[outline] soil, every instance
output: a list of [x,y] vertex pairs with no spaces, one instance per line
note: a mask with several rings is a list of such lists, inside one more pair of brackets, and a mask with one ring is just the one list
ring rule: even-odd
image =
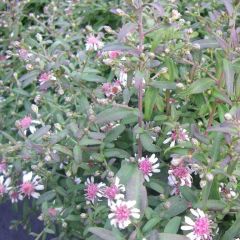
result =
[[[16,212],[16,210],[13,210],[12,205],[10,202],[6,202],[8,203],[0,204],[0,240],[34,240],[34,236],[29,236],[28,232],[21,227],[18,227],[17,231],[16,229],[10,230],[9,227],[10,225],[12,220],[19,220],[23,217],[21,212]],[[36,233],[40,233],[42,230],[43,226],[41,222],[35,217],[37,216],[33,216],[33,220],[31,217],[31,231]],[[21,209],[21,206],[19,206],[19,209]],[[50,239],[52,238],[47,238]]]

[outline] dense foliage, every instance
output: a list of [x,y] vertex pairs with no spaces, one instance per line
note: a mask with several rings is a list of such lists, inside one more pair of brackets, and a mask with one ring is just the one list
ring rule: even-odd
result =
[[[24,213],[22,221],[12,221],[15,228],[20,224],[27,227],[36,240],[43,239],[48,235],[56,239],[122,240],[127,239],[133,240],[154,239],[183,240],[240,239],[240,205],[239,194],[240,164],[239,159],[240,147],[240,27],[240,4],[238,0],[76,0],[25,0],[21,1],[6,0],[0,2],[0,112],[0,196],[2,202],[10,200],[16,208],[22,200]],[[39,211],[39,219],[45,224],[42,233],[32,233],[29,215]]]

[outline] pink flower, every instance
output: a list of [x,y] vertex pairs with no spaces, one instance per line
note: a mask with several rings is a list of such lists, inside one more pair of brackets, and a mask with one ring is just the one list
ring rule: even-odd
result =
[[176,143],[179,143],[184,141],[188,141],[190,140],[186,130],[180,127],[180,128],[167,133],[167,135],[169,135],[171,136],[167,138],[163,143],[163,144],[167,144],[167,143],[171,142],[170,147],[174,147]]
[[23,198],[21,194],[20,195],[18,191],[11,191],[9,192],[9,196],[10,198],[12,203],[17,203],[19,199],[20,200],[23,200]]
[[120,92],[122,91],[122,89],[120,83],[117,81],[113,83],[109,83],[109,82],[103,84],[102,89],[102,90],[106,96],[106,97],[111,98],[116,95]]
[[44,187],[41,183],[41,177],[37,175],[33,178],[33,173],[31,172],[27,173],[26,172],[23,176],[23,182],[20,187],[20,192],[25,196],[23,197],[28,196],[29,199],[31,195],[34,198],[39,198],[40,194],[37,192],[35,191],[43,190],[44,188]]
[[107,216],[110,220],[111,225],[115,226],[116,228],[117,226],[121,229],[122,229],[126,228],[130,223],[131,225],[132,218],[140,219],[140,210],[136,208],[134,208],[134,206],[136,203],[136,201],[127,201],[117,200],[117,202],[116,203],[112,202],[110,206],[111,213]]
[[8,192],[11,188],[10,186],[9,188],[9,186],[11,182],[11,178],[6,178],[8,179],[4,180],[4,176],[0,176],[0,195],[2,198],[4,194]]
[[125,186],[121,184],[120,185],[120,180],[117,176],[115,179],[115,182],[111,184],[111,185],[104,188],[103,192],[104,198],[105,196],[108,200],[108,205],[110,205],[113,200],[125,199],[124,198],[124,194],[120,193],[123,192],[125,192]]
[[143,174],[146,181],[149,181],[149,177],[153,176],[152,175],[152,173],[156,173],[160,172],[159,165],[159,163],[155,163],[158,161],[158,158],[155,157],[155,154],[152,154],[150,158],[146,157],[142,157],[142,158],[138,160],[138,166],[141,171]]
[[92,202],[94,205],[94,202],[98,199],[96,198],[101,198],[103,196],[102,192],[102,188],[106,185],[103,183],[94,183],[94,179],[92,176],[90,179],[89,177],[85,183],[86,188],[85,189],[86,195],[85,193],[86,200],[87,198],[87,203]]
[[19,120],[19,124],[21,128],[25,129],[29,128],[32,122],[32,118],[29,116],[25,116],[23,119]]
[[110,59],[115,59],[120,56],[121,52],[119,51],[108,51],[108,55]]
[[89,51],[93,51],[93,50],[97,51],[97,50],[102,48],[104,45],[105,44],[101,41],[100,41],[98,37],[96,37],[92,34],[91,34],[87,37],[86,44],[86,50]]
[[178,165],[180,166],[171,166],[168,172],[169,176],[168,177],[168,181],[169,185],[173,187],[171,194],[179,194],[179,186],[186,186],[191,187],[192,183],[192,178],[191,174],[192,170],[189,168],[183,165]]
[[207,215],[203,214],[205,213],[199,209],[195,210],[194,209],[190,209],[191,212],[194,217],[194,220],[187,216],[185,216],[185,223],[188,224],[183,226],[180,228],[184,231],[191,231],[190,233],[186,235],[190,240],[211,240],[212,238],[212,222]]
[[40,85],[42,85],[47,82],[51,80],[55,80],[56,79],[52,74],[51,72],[45,72],[41,74],[39,78]]
[[56,217],[58,213],[57,209],[53,208],[49,208],[48,211],[49,216],[52,217]]

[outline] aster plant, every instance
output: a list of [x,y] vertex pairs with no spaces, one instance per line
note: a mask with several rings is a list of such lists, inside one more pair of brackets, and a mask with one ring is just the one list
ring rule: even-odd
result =
[[[119,240],[153,240],[219,240],[240,239],[239,190],[240,167],[239,163],[240,97],[240,59],[239,0],[209,1],[189,0],[128,0],[92,1],[86,0],[36,1],[5,1],[0,3],[1,46],[0,57],[0,114],[0,202],[11,201],[14,206],[24,201],[24,216],[21,221],[13,222],[13,226],[23,225],[36,240],[45,239],[49,236],[54,239]],[[36,212],[44,227],[40,233],[31,232],[30,215]]]

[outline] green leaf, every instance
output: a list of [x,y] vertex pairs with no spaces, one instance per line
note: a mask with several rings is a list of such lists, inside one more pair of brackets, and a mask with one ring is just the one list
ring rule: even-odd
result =
[[67,221],[75,221],[80,222],[81,220],[81,219],[80,215],[68,215],[66,218]]
[[190,239],[185,236],[176,234],[166,233],[160,233],[159,236],[159,240],[188,240]]
[[114,233],[106,229],[98,227],[91,227],[87,230],[90,232],[99,237],[103,240],[115,240],[116,238],[115,234],[112,234]]
[[98,145],[102,143],[103,142],[98,140],[92,139],[90,139],[85,137],[79,141],[79,145],[82,146],[94,145]]
[[117,139],[121,134],[122,133],[124,132],[125,128],[125,126],[121,124],[117,126],[110,130],[107,134],[104,140],[104,142],[111,142]]
[[155,217],[153,218],[146,222],[147,223],[143,226],[142,230],[143,232],[147,232],[151,230],[159,223],[161,219],[159,217]]
[[230,96],[232,96],[234,92],[234,73],[235,75],[232,63],[228,60],[227,59],[223,59],[223,66],[225,78],[226,85],[227,91]]
[[123,108],[113,107],[108,109],[107,109],[102,112],[98,114],[97,113],[96,120],[97,118],[96,123],[101,124],[105,124],[109,122],[117,121],[122,119],[127,118],[131,115],[134,114],[137,121],[137,116],[138,116],[137,112],[132,111],[134,110]]
[[197,201],[198,199],[197,198],[194,193],[194,192],[190,187],[184,186],[180,186],[180,191],[183,197],[188,201],[192,203],[198,202]]
[[149,87],[146,91],[144,95],[144,116],[145,120],[149,121],[151,118],[154,106],[156,101],[157,93],[158,93],[157,89],[153,88],[154,87]]
[[55,198],[56,194],[56,192],[52,190],[53,191],[44,192],[46,193],[41,194],[37,201],[37,204],[41,204],[47,201],[53,200]]
[[177,233],[181,223],[181,217],[175,216],[177,217],[172,218],[167,224],[164,229],[164,233]]
[[37,80],[37,78],[40,72],[39,70],[34,70],[32,71],[27,73],[21,76],[18,80],[22,83],[22,87],[24,88],[31,84],[33,81]]
[[130,156],[130,154],[124,150],[116,148],[113,148],[109,149],[105,149],[104,152],[105,157],[110,158],[114,157],[121,158],[129,158]]
[[57,150],[57,151],[70,156],[72,157],[73,156],[72,151],[68,148],[62,145],[58,144],[57,144],[53,146],[53,149],[56,150]]
[[73,72],[71,75],[73,79],[75,79],[77,81],[81,80],[91,82],[106,82],[106,79],[103,77],[92,73],[88,73],[84,72],[86,73]]
[[73,156],[76,163],[80,163],[82,160],[82,151],[80,146],[79,145],[75,145],[73,149]]
[[211,88],[215,84],[214,80],[213,80],[209,78],[202,78],[204,79],[200,79],[192,83],[186,90],[181,92],[181,93],[178,94],[182,95],[189,95],[202,93]]
[[140,139],[142,144],[144,148],[145,149],[149,152],[158,152],[160,151],[159,147],[157,147],[154,143],[153,145],[153,140],[146,132],[142,134],[140,134]]

